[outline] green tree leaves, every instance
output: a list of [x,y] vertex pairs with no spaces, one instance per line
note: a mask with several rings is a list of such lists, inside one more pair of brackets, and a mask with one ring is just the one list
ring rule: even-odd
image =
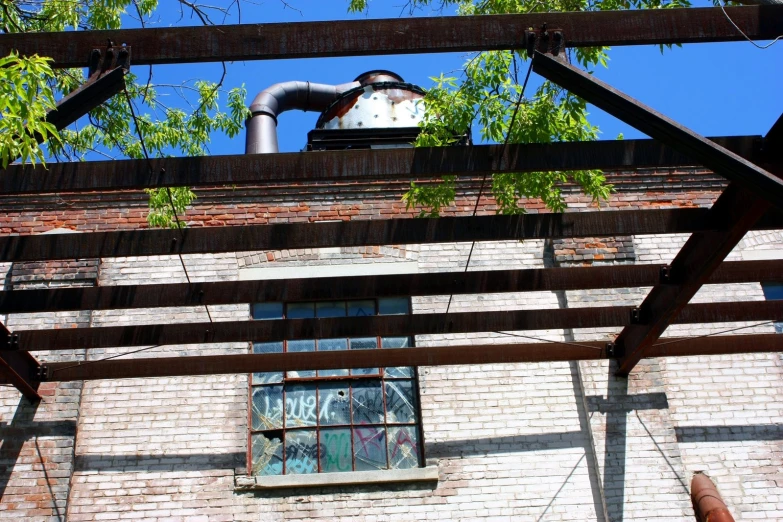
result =
[[[233,137],[240,133],[249,114],[245,104],[246,91],[244,86],[226,92],[221,89],[222,83],[203,80],[161,86],[154,83],[151,69],[146,82],[131,74],[126,75],[126,89],[89,114],[88,121],[58,132],[44,120],[47,111],[55,107],[54,99],[72,92],[84,82],[82,69],[50,70],[47,59],[37,57],[27,58],[11,55],[0,60],[0,158],[4,167],[17,158],[26,163],[44,162],[47,154],[73,161],[83,159],[89,154],[99,154],[112,159],[117,154],[130,158],[163,157],[179,154],[193,156],[206,155],[212,134],[218,132]],[[34,2],[0,0],[0,31],[11,32],[118,29],[129,12],[142,23],[156,11],[159,0],[91,0],[84,2],[53,0]],[[176,226],[168,191],[150,190],[149,223],[154,226]],[[195,196],[188,188],[173,188],[171,192],[175,211],[181,216]],[[158,89],[181,95],[179,106],[159,101]],[[196,3],[180,2],[184,6],[201,15]],[[41,148],[35,138],[47,143],[48,150]],[[225,96],[225,110],[220,108],[220,96]]]
[[48,82],[53,79],[54,74],[49,65],[50,60],[36,56],[30,57],[20,57],[15,52],[8,56],[0,58],[0,162],[4,168],[11,162],[19,159],[26,163],[45,162],[44,154],[39,145],[39,141],[44,141],[48,139],[59,140],[58,133],[53,125],[45,121],[46,115],[55,105],[53,92]]
[[[599,130],[589,123],[585,101],[546,80],[531,92],[523,92],[524,78],[529,66],[529,58],[524,50],[507,50],[478,53],[465,63],[462,77],[436,77],[425,98],[425,116],[416,146],[442,146],[453,144],[461,136],[478,127],[480,141],[493,143],[546,143],[562,141],[587,141],[597,139]],[[595,201],[608,199],[612,189],[599,170],[561,172],[505,173],[492,176],[491,191],[501,214],[525,213],[525,204],[528,199],[540,199],[548,208],[560,212],[566,207],[562,187],[566,184],[576,184]],[[683,7],[690,5],[688,0],[411,0],[408,4],[411,11],[422,8],[456,8],[459,15],[475,15],[543,12]],[[457,184],[452,175],[440,182],[421,185],[413,184],[404,198],[407,208],[420,208],[420,215],[436,215],[455,200]],[[607,66],[609,48],[579,48],[572,50],[574,61],[589,70],[598,65]],[[368,0],[351,0],[348,10],[356,12],[368,10]]]

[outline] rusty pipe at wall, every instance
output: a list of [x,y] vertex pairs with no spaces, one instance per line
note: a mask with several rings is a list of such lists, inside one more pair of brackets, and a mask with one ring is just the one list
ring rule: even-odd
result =
[[698,471],[694,476],[691,483],[691,497],[696,517],[699,522],[734,522],[735,520],[731,514],[712,480],[706,475]]

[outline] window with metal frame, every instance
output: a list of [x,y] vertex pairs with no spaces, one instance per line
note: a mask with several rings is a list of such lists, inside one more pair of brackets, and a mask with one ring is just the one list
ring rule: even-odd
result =
[[[783,284],[766,283],[762,283],[762,287],[766,300],[783,300]],[[775,322],[775,329],[776,333],[783,333],[783,322]]]
[[[422,442],[417,375],[415,368],[395,367],[330,370],[254,373],[250,379],[249,448],[249,466],[251,475],[281,475],[411,468],[420,467],[422,462]],[[252,317],[257,320],[369,316],[410,313],[410,298],[388,298],[371,300],[292,303],[269,302],[252,305]],[[412,347],[412,339],[407,337],[369,337],[364,338],[315,339],[252,344],[254,353],[266,353],[374,349]]]

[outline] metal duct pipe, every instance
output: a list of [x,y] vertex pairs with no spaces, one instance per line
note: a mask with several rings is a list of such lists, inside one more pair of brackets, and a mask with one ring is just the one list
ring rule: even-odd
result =
[[340,95],[346,91],[363,85],[358,81],[339,85],[331,85],[298,81],[291,81],[273,85],[262,91],[256,96],[250,106],[251,118],[247,121],[246,146],[246,154],[252,154],[275,153],[279,151],[278,141],[276,128],[277,124],[277,116],[283,112],[295,109],[305,111],[323,111]]
[[698,471],[692,479],[691,488],[691,493],[692,501],[697,520],[701,522],[735,522],[720,494],[715,485],[708,476]]

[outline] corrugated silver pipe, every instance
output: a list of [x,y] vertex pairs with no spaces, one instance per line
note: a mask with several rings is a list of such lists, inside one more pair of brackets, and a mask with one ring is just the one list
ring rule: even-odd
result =
[[273,85],[259,93],[250,105],[251,117],[247,122],[246,143],[246,154],[277,153],[279,149],[277,134],[277,115],[289,110],[316,111],[322,112],[345,91],[361,86],[359,81],[338,85],[331,85],[298,81],[291,81]]

